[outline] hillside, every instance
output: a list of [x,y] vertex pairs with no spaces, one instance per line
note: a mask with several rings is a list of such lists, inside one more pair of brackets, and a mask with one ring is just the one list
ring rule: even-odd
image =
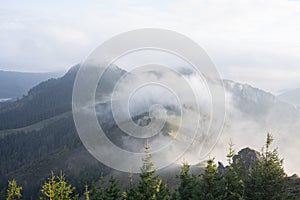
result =
[[[92,157],[83,146],[76,132],[71,111],[72,87],[79,66],[73,66],[63,77],[56,79],[51,79],[41,83],[29,91],[27,95],[15,102],[8,105],[0,110],[0,149],[1,153],[0,158],[0,188],[4,188],[7,180],[13,178],[21,182],[27,194],[26,199],[38,193],[38,186],[44,181],[46,176],[53,170],[57,172],[61,170],[68,172],[71,181],[82,186],[88,180],[93,180],[108,172],[108,169]],[[111,72],[118,76],[121,72]],[[108,87],[109,83],[104,85]]]
[[[26,199],[30,197],[35,198],[39,187],[52,170],[56,171],[63,170],[67,175],[70,181],[75,184],[82,190],[85,182],[95,180],[102,174],[110,176],[111,170],[93,158],[87,151],[82,144],[75,129],[71,108],[72,90],[75,77],[79,66],[73,66],[63,77],[42,82],[38,85],[30,90],[27,95],[15,102],[0,109],[0,149],[1,153],[0,158],[0,188],[4,188],[8,179],[15,179],[23,186]],[[256,88],[231,81],[224,81],[226,91],[230,97],[230,104],[225,128],[223,136],[229,133],[240,134],[241,130],[236,128],[236,125],[242,125],[235,120],[247,119],[262,126],[273,123],[275,127],[287,122],[296,124],[298,123],[299,111],[293,106],[282,102],[272,95]],[[105,101],[97,105],[97,114],[106,116],[107,122],[102,122],[107,135],[113,142],[124,147],[132,142],[132,138],[125,136],[120,137],[121,132],[113,121],[109,120],[112,116]],[[107,72],[107,78],[101,80],[98,86],[103,92],[111,91],[115,83],[125,72],[116,66]],[[164,137],[170,137],[169,132],[172,126],[163,128],[165,132]],[[144,143],[136,144],[142,148]],[[139,116],[135,119],[140,123],[145,123],[138,120]],[[266,132],[259,132],[260,137]],[[243,130],[245,135],[245,131],[251,132],[252,130]],[[224,145],[222,141],[218,144]],[[98,97],[102,95],[97,93]],[[220,149],[222,153],[225,150]]]
[[30,89],[36,85],[43,81],[45,81],[51,78],[55,78],[59,77],[63,73],[59,72],[39,73],[18,72],[6,71],[1,71],[0,69],[0,78],[1,82],[0,87],[0,100],[3,99],[15,99],[20,98],[24,95],[26,95],[29,90]]

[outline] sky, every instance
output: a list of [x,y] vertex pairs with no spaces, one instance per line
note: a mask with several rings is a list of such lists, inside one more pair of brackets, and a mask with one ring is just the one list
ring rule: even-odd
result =
[[146,0],[122,0],[108,1],[96,0],[82,1],[70,0],[60,1],[56,0],[48,1],[20,1],[12,0],[8,1],[0,0],[0,70],[41,72],[50,71],[65,71],[72,66],[85,60],[93,50],[103,42],[113,36],[123,32],[135,29],[151,27],[169,29],[184,34],[198,43],[208,54],[215,64],[222,78],[249,84],[276,94],[289,89],[300,87],[300,0],[210,0],[184,0],[180,1]]

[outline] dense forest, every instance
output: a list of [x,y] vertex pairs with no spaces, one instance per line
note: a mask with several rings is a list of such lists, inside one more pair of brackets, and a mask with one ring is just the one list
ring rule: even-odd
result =
[[[203,173],[196,175],[190,173],[190,166],[184,162],[181,171],[176,177],[180,181],[175,189],[171,189],[169,183],[161,178],[156,173],[157,171],[151,160],[152,155],[149,152],[150,147],[146,143],[145,150],[145,155],[139,176],[139,180],[133,180],[133,174],[129,174],[128,181],[128,186],[125,188],[118,184],[118,180],[112,176],[108,178],[101,176],[99,181],[95,183],[86,183],[80,194],[72,184],[70,184],[63,173],[56,175],[52,172],[51,176],[41,185],[39,193],[40,199],[59,200],[71,199],[112,200],[116,199],[129,200],[185,200],[189,199],[210,200],[225,200],[230,199],[234,200],[253,199],[263,200],[270,199],[300,199],[300,190],[299,179],[297,185],[288,178],[283,168],[283,160],[279,156],[277,148],[273,149],[271,147],[273,139],[269,133],[265,144],[259,154],[259,159],[249,167],[249,163],[241,159],[234,159],[235,153],[232,143],[229,146],[229,151],[227,155],[227,165],[221,172],[213,159],[208,159]],[[6,194],[6,200],[22,199],[22,186],[19,186],[15,180],[12,180],[7,183]]]
[[0,130],[24,127],[60,114],[71,110],[72,89],[77,70],[75,65],[68,73],[62,77],[57,79],[50,79],[41,83],[33,88],[29,90],[28,94],[21,99],[5,107],[1,110],[0,117]]
[[13,134],[9,134],[1,139],[0,142],[0,199],[4,199],[4,190],[2,190],[5,186],[7,180],[14,178],[22,185],[25,199],[36,199],[39,188],[39,185],[43,183],[45,179],[45,175],[49,173],[49,169],[52,169],[55,173],[59,173],[62,169],[67,175],[68,180],[78,186],[78,192],[80,192],[85,183],[94,179],[102,174],[107,174],[109,169],[94,159],[92,157],[83,146],[75,130],[73,118],[71,116],[71,112],[66,114],[47,125],[43,121],[41,128],[35,128],[31,130],[21,130]]

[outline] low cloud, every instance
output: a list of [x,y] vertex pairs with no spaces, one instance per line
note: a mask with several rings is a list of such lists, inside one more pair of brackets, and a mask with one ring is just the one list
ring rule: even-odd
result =
[[[216,64],[223,78],[236,80],[250,83],[256,86],[275,93],[279,90],[298,87],[300,84],[296,77],[299,75],[300,49],[297,43],[300,30],[298,23],[300,6],[299,1],[277,0],[270,2],[255,0],[239,2],[234,0],[225,2],[220,0],[206,1],[196,1],[154,2],[148,3],[137,1],[121,0],[116,2],[96,1],[88,3],[70,1],[60,2],[45,2],[33,1],[20,3],[15,1],[3,2],[0,11],[0,49],[1,53],[0,60],[0,69],[28,71],[42,71],[65,70],[72,65],[83,61],[89,53],[105,40],[118,33],[138,28],[155,27],[174,30],[187,35],[204,47]],[[260,70],[265,78],[257,77]],[[277,81],[283,83],[274,85]]]

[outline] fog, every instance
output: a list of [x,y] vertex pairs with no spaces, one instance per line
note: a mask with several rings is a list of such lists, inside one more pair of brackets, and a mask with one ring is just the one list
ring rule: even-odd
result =
[[[161,169],[173,163],[181,165],[184,160],[193,166],[210,158],[215,157],[217,161],[225,162],[230,142],[234,143],[236,152],[246,147],[254,148],[259,151],[263,147],[268,131],[275,137],[273,148],[278,147],[280,156],[284,158],[284,166],[287,174],[299,173],[300,158],[297,154],[300,143],[299,132],[300,124],[299,111],[295,106],[279,101],[275,96],[245,84],[241,84],[226,80],[213,83],[225,88],[225,100],[224,104],[226,117],[212,109],[212,95],[208,87],[208,82],[202,74],[197,74],[191,67],[183,67],[186,63],[179,62],[175,65],[176,59],[170,57],[171,62],[157,65],[162,62],[158,55],[156,62],[145,62],[149,57],[134,60],[133,64],[123,60],[115,63],[114,70],[102,75],[108,77],[113,73],[120,75],[118,80],[114,82],[110,95],[98,95],[95,104],[98,121],[105,133],[112,143],[104,143],[104,147],[97,153],[107,154],[107,158],[113,159],[119,170],[130,171],[134,165],[138,171],[141,162],[146,142],[148,142],[153,156],[153,163]],[[123,155],[115,153],[115,146],[137,157],[127,162]],[[224,120],[222,128],[215,126],[212,116],[216,117],[220,121]],[[101,87],[97,89],[97,93],[101,93]],[[129,71],[124,73],[119,73],[120,70]],[[148,63],[141,66],[138,63]]]

